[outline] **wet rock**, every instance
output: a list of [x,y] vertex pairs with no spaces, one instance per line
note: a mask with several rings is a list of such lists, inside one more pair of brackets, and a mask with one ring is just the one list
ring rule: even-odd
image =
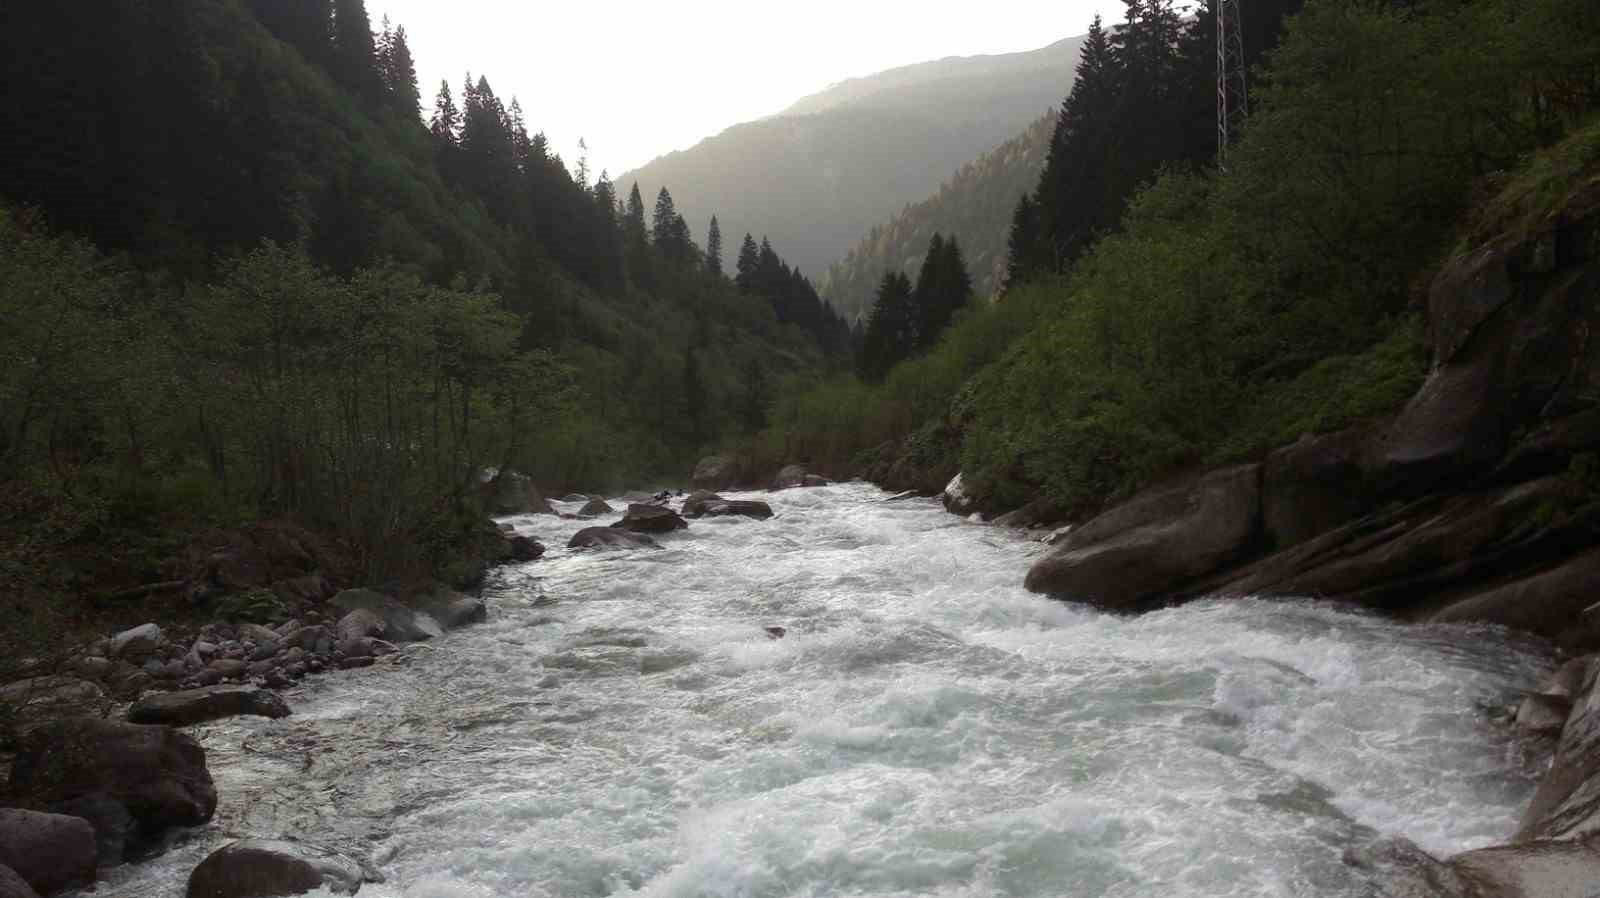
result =
[[1565,724],[1572,705],[1571,700],[1561,696],[1530,694],[1523,699],[1518,708],[1515,718],[1515,725],[1521,731],[1539,735],[1554,736],[1559,735]]
[[183,726],[236,716],[258,716],[276,719],[289,716],[290,710],[281,697],[271,691],[252,686],[218,686],[150,695],[140,699],[128,710],[128,720],[133,723]]
[[1600,893],[1600,851],[1593,836],[1573,841],[1539,841],[1470,851],[1451,858],[1449,864],[1470,887],[1468,894],[1488,898],[1541,898],[1545,896],[1572,896],[1582,898]]
[[488,619],[487,604],[481,599],[454,592],[436,593],[422,600],[426,611],[446,630],[452,630],[477,623],[482,623]]
[[627,511],[621,520],[611,525],[612,527],[638,533],[665,533],[688,527],[687,522],[675,512],[668,508],[656,505],[630,504]]
[[253,623],[240,623],[237,628],[237,639],[246,640],[259,644],[265,642],[276,642],[282,637],[276,629]]
[[596,517],[601,515],[614,513],[615,509],[603,499],[596,497],[589,500],[578,512],[579,517],[586,518]]
[[305,843],[259,840],[246,840],[227,845],[208,856],[191,874],[187,883],[186,898],[269,898],[297,895],[324,888],[337,894],[354,895],[365,881],[371,881],[358,863],[327,849]]
[[1029,590],[1109,609],[1133,610],[1201,576],[1216,572],[1248,551],[1260,532],[1260,465],[1249,465],[1213,472],[1178,485],[1146,492],[1071,531],[1057,549],[1031,568],[1024,583]]
[[1597,601],[1596,584],[1600,584],[1600,548],[1589,552],[1551,570],[1489,590],[1451,604],[1436,614],[1433,619],[1442,622],[1484,622],[1495,623],[1557,638],[1581,623],[1584,609]]
[[769,639],[782,639],[786,634],[786,628],[779,626],[769,626],[764,628],[765,633],[768,635]]
[[117,866],[127,860],[138,838],[136,824],[128,809],[120,802],[103,793],[92,793],[63,802],[56,803],[46,808],[50,813],[61,814],[82,819],[88,822],[94,831],[97,849],[97,862],[100,869],[107,869]]
[[482,486],[486,506],[492,514],[553,514],[557,513],[529,477],[513,471],[503,471]]
[[336,623],[336,632],[341,642],[364,637],[382,637],[385,633],[386,625],[382,617],[367,608],[359,608],[348,613]]
[[342,641],[338,648],[338,652],[344,659],[369,658],[380,657],[397,653],[400,649],[391,643],[372,637],[359,637],[353,639]]
[[7,713],[11,730],[19,733],[30,726],[56,718],[76,715],[97,716],[107,708],[108,701],[104,692],[98,684],[75,678],[63,676],[45,676],[26,679],[0,687],[0,708]]
[[805,487],[822,487],[830,485],[832,481],[827,478],[820,475],[812,474],[807,474],[803,479],[801,485]]
[[610,527],[595,527],[582,529],[569,540],[568,548],[623,548],[627,549],[650,548],[660,548],[659,544],[647,535]]
[[137,658],[153,653],[163,645],[162,629],[152,622],[119,633],[111,638],[109,650],[112,657],[124,657]]
[[1294,444],[1277,450],[1268,456],[1263,471],[1262,503],[1263,524],[1269,543],[1281,549],[1296,545],[1354,519],[1371,507],[1374,495],[1363,467],[1364,453],[1372,438],[1371,429],[1363,427],[1320,436],[1307,436]]
[[544,545],[535,539],[521,535],[514,535],[509,537],[507,541],[510,549],[510,557],[513,561],[522,562],[533,561],[542,557],[546,550]]
[[1354,846],[1345,851],[1343,859],[1346,864],[1368,872],[1372,879],[1374,888],[1370,898],[1466,898],[1467,885],[1451,866],[1435,858],[1410,841],[1402,838],[1391,838]]
[[169,728],[87,718],[75,718],[38,725],[23,736],[11,773],[11,796],[28,807],[45,807],[100,793],[123,804],[144,831],[154,831],[173,826],[197,826],[210,820],[216,808],[217,794],[205,761],[205,752],[193,738]]
[[337,667],[342,670],[365,668],[370,667],[375,663],[376,659],[370,655],[365,656],[349,657],[340,658],[337,663]]
[[287,640],[290,646],[312,654],[325,654],[331,651],[336,642],[334,635],[324,626],[319,624],[305,627],[291,635]]
[[37,892],[19,875],[7,866],[0,864],[0,898],[40,898]]
[[781,490],[806,486],[807,470],[801,465],[788,465],[780,470],[771,483],[770,490]]
[[442,635],[444,629],[429,613],[409,608],[394,597],[368,589],[356,589],[339,592],[330,602],[333,607],[344,613],[360,609],[368,610],[382,618],[385,624],[385,637],[391,641],[404,642],[424,641]]
[[1016,529],[1031,529],[1045,527],[1062,520],[1064,514],[1058,505],[1050,498],[1043,497],[1033,500],[1022,507],[996,517],[992,522],[995,526]]
[[81,818],[12,808],[0,808],[0,864],[12,869],[37,892],[46,895],[69,888],[87,885],[95,880],[98,851],[95,833],[89,823]]
[[738,457],[730,455],[715,455],[702,458],[696,465],[691,476],[691,485],[697,489],[711,490],[730,489],[738,486],[745,477],[745,466]]
[[711,503],[725,501],[721,496],[711,490],[697,490],[690,493],[685,499],[681,507],[681,515],[688,518],[697,518],[703,515],[707,506]]
[[87,680],[96,681],[103,679],[112,669],[112,663],[108,658],[92,655],[77,658],[73,664],[73,670],[80,676]]
[[236,679],[244,675],[247,667],[247,663],[239,659],[224,658],[213,661],[206,668],[216,673],[222,679]]
[[958,473],[945,487],[941,495],[941,501],[947,511],[958,516],[965,517],[977,511],[978,507],[977,497],[971,494],[965,485],[963,475]]
[[703,507],[702,515],[708,517],[716,517],[737,516],[760,520],[770,519],[773,515],[773,510],[768,503],[757,500],[721,500],[708,503]]
[[248,660],[252,662],[263,662],[276,656],[283,648],[277,640],[259,642],[248,654]]
[[1570,699],[1577,697],[1583,692],[1595,656],[1581,656],[1567,661],[1548,679],[1540,691],[1547,695],[1566,697]]

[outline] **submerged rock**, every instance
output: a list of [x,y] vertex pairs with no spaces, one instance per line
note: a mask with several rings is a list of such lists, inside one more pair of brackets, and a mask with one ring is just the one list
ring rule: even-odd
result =
[[94,830],[88,822],[77,817],[10,808],[0,808],[0,864],[11,869],[34,890],[44,895],[92,883],[96,877],[98,847]]
[[588,500],[586,504],[579,510],[578,515],[581,517],[595,517],[604,514],[609,514],[614,512],[614,508],[603,499],[596,497]]
[[582,529],[569,540],[568,548],[623,548],[627,549],[650,548],[661,548],[656,541],[647,535],[612,527],[594,527]]
[[513,561],[524,562],[537,560],[543,556],[546,550],[544,545],[533,538],[523,535],[510,535],[507,540],[510,552],[510,557]]
[[360,864],[331,850],[304,843],[262,840],[245,840],[232,843],[212,853],[193,870],[187,883],[186,898],[274,898],[297,895],[324,888],[337,894],[352,895],[358,892],[363,882],[372,881]]
[[148,695],[136,702],[128,711],[128,721],[138,724],[162,724],[172,726],[183,726],[236,716],[258,716],[277,719],[291,715],[290,709],[281,697],[269,690],[253,686],[216,685],[183,691]]

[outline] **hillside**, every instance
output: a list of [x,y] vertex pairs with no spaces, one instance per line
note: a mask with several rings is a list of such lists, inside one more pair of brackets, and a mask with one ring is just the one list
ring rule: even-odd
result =
[[798,102],[780,115],[735,126],[687,150],[669,154],[616,179],[624,191],[636,181],[645,197],[652,197],[662,184],[669,185],[678,208],[700,234],[714,213],[728,235],[768,235],[802,271],[815,274],[843,256],[862,235],[897,209],[926,198],[959,167],[1016,135],[1059,101],[1071,85],[1080,40],[1075,37],[1029,53],[944,60],[898,69],[842,83]]
[[876,225],[843,259],[831,264],[822,278],[822,294],[847,321],[861,317],[870,307],[876,287],[886,272],[898,270],[914,276],[930,238],[936,233],[955,236],[960,242],[978,297],[990,297],[999,289],[1005,272],[1008,228],[1018,198],[1034,186],[1044,165],[1056,116],[1049,114],[1035,121],[1026,131],[997,148],[962,166],[932,197],[902,210],[886,223]]

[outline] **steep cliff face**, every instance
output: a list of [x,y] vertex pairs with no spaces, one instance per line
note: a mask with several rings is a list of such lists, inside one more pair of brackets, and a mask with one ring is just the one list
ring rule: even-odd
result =
[[1539,166],[1504,188],[1431,283],[1426,310],[1434,367],[1420,391],[1391,419],[1335,434],[1306,438],[1245,469],[1206,473],[1152,490],[1084,524],[1028,574],[1028,588],[1076,601],[1132,611],[1204,594],[1323,596],[1417,618],[1500,623],[1545,635],[1573,648],[1600,646],[1600,621],[1584,614],[1600,595],[1600,339],[1600,145],[1592,129],[1558,154],[1566,164]]

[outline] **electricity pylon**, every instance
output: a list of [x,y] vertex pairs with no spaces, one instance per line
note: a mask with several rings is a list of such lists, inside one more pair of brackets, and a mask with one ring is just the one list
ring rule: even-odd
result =
[[1217,92],[1218,166],[1225,167],[1227,154],[1231,141],[1239,132],[1248,113],[1248,102],[1241,8],[1242,0],[1217,0]]

